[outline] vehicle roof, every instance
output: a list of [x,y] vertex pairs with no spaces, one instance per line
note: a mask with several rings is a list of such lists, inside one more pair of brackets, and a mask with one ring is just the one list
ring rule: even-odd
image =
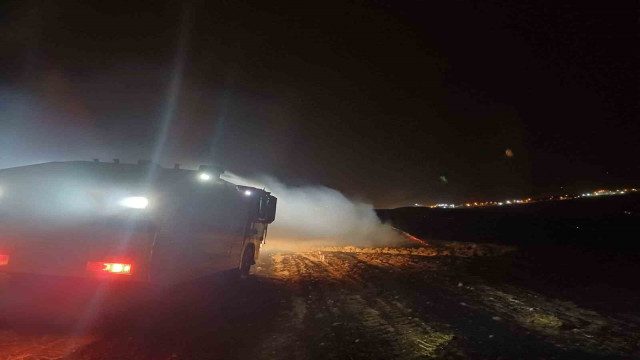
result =
[[[186,182],[193,183],[200,170],[187,169],[165,168],[155,163],[147,162],[136,164],[113,162],[79,161],[56,161],[9,168],[0,169],[0,181],[19,182],[27,180],[31,182],[46,183],[45,179],[56,180],[63,183],[69,180],[89,180],[100,182],[128,183],[149,186],[170,186],[177,183]],[[249,189],[268,194],[265,190],[249,186],[241,186],[217,177],[216,183],[243,189]]]
[[[177,181],[195,176],[199,172],[196,170],[186,169],[164,168],[157,164],[151,163],[135,164],[108,162],[82,161],[59,161],[28,165],[10,168],[0,169],[0,178],[9,179],[18,179],[21,177],[27,177],[38,176],[44,179],[49,178],[89,178],[101,180],[126,181],[131,181],[138,182],[144,180],[151,182],[156,182]],[[236,185],[222,179],[216,179],[218,181],[232,185]]]

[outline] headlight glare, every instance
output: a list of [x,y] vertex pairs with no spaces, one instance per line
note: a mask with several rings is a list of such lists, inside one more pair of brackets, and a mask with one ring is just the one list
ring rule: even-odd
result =
[[134,197],[129,197],[122,199],[119,203],[121,206],[130,208],[139,209],[145,209],[148,205],[149,201],[146,197],[136,196]]

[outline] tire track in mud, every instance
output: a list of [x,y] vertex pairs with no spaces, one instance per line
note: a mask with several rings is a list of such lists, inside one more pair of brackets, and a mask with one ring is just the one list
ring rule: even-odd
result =
[[[379,290],[375,285],[364,280],[360,275],[363,271],[369,271],[367,264],[357,261],[351,256],[334,253],[328,254],[305,253],[301,254],[273,255],[273,276],[289,281],[295,293],[292,297],[292,310],[282,321],[296,331],[286,331],[275,337],[289,340],[281,343],[292,342],[303,346],[304,350],[298,348],[295,352],[298,358],[339,358],[414,359],[434,357],[453,337],[452,333],[439,331],[415,316],[410,309],[405,308],[400,304],[379,297]],[[281,354],[283,349],[269,349],[268,354]],[[297,308],[304,308],[304,317],[301,321]],[[271,347],[278,344],[270,343]]]
[[[559,355],[569,358],[577,356],[582,358],[617,357],[625,358],[630,354],[637,354],[640,346],[639,318],[623,314],[624,320],[617,316],[605,316],[594,311],[581,308],[570,302],[545,297],[530,290],[504,284],[487,284],[481,277],[459,269],[443,267],[428,267],[421,263],[398,259],[382,259],[369,253],[357,254],[358,259],[378,266],[385,267],[399,275],[399,279],[406,280],[412,271],[434,287],[434,291],[426,296],[431,301],[443,296],[440,302],[450,301],[448,308],[460,307],[461,313],[466,313],[468,318],[472,319],[476,326],[494,334],[489,335],[492,339],[498,334],[519,339],[526,343],[530,343],[531,355],[540,352],[540,356]],[[457,327],[465,324],[458,319],[444,318],[440,320]],[[468,339],[482,347],[482,340],[478,342],[477,335],[472,331],[469,335],[476,339]],[[422,291],[405,282],[404,288]],[[481,320],[489,315],[490,321]],[[404,300],[411,298],[405,294]],[[557,347],[559,351],[555,351],[552,346]],[[509,354],[505,351],[502,355]]]
[[472,296],[478,300],[480,306],[491,311],[504,318],[512,321],[529,330],[545,336],[549,341],[562,348],[588,348],[614,355],[621,355],[633,351],[634,345],[640,343],[640,334],[634,333],[628,323],[609,317],[604,316],[594,311],[580,308],[573,303],[547,298],[523,289],[516,289],[508,287],[499,289],[485,285],[481,285],[468,290]]
[[[640,343],[640,318],[633,314],[602,314],[504,282],[491,282],[481,275],[482,267],[473,267],[469,259],[450,256],[417,256],[409,254],[382,253],[371,250],[365,252],[314,251],[299,253],[265,253],[251,277],[242,281],[213,278],[182,286],[146,304],[114,318],[103,339],[85,347],[68,359],[215,359],[427,359],[431,358],[528,359],[600,359],[637,357]],[[20,347],[11,359],[39,358],[24,351],[31,340],[36,352],[56,359],[66,344],[52,335],[42,337],[0,332],[0,360],[15,339]]]
[[410,359],[439,357],[454,358],[577,358],[624,358],[637,350],[638,338],[637,323],[619,321],[559,300],[549,299],[532,291],[507,285],[487,284],[482,277],[456,269],[456,260],[449,257],[430,258],[407,255],[316,251],[304,253],[276,254],[272,256],[274,270],[269,275],[288,284],[292,291],[292,312],[282,317],[282,323],[292,325],[284,336],[296,344],[294,353],[300,358],[343,358]]
[[[453,337],[451,330],[441,324],[436,324],[441,331],[436,330],[431,320],[429,324],[417,317],[415,313],[395,300],[399,296],[390,291],[381,292],[378,284],[365,279],[361,276],[352,276],[358,285],[358,295],[350,295],[345,303],[347,307],[361,319],[365,333],[369,331],[376,335],[377,340],[383,339],[390,347],[385,355],[391,358],[415,358],[434,357]],[[359,261],[356,255],[338,253],[329,258],[336,264],[344,263],[349,264],[352,269],[357,269],[357,275],[365,274],[382,276],[386,272],[377,267],[373,267],[368,263]],[[395,257],[394,258],[406,259],[409,257]]]

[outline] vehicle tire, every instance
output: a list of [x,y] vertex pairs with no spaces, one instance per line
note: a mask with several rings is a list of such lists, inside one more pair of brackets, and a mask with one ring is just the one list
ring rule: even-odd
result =
[[242,259],[240,267],[240,277],[242,278],[246,278],[249,276],[251,267],[254,263],[254,254],[252,246],[248,246],[245,250]]

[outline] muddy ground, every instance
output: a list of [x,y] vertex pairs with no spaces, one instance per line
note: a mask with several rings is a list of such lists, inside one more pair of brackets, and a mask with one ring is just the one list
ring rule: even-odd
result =
[[[640,296],[637,290],[592,283],[565,283],[540,273],[515,251],[426,246],[407,249],[328,248],[297,252],[265,252],[249,278],[239,282],[228,276],[217,276],[165,290],[145,290],[142,295],[133,289],[104,290],[103,301],[78,301],[58,314],[54,305],[46,306],[48,298],[55,305],[67,298],[65,294],[51,295],[5,281],[2,286],[2,321],[0,325],[0,359],[400,359],[456,358],[501,359],[600,359],[640,357],[640,313],[636,307]],[[28,295],[8,301],[7,291],[14,293],[19,290]],[[137,300],[114,306],[120,299],[129,294]]]

